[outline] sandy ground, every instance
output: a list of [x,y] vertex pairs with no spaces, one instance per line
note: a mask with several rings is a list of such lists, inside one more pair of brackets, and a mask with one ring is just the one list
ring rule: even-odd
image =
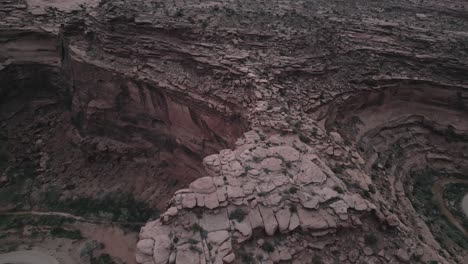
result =
[[[31,231],[37,227],[26,226],[21,230],[11,231],[7,237],[0,239],[0,252],[5,252],[5,254],[0,254],[0,264],[12,263],[15,264],[83,264],[89,263],[89,258],[83,258],[83,253],[88,245],[93,241],[91,244],[102,245],[94,250],[94,257],[104,253],[109,254],[117,264],[136,264],[135,257],[135,247],[138,240],[138,233],[125,231],[119,225],[109,224],[100,224],[81,222],[77,222],[67,225],[67,227],[80,230],[84,238],[79,240],[73,240],[65,238],[59,238],[48,235],[34,236]],[[31,251],[35,253],[22,253]],[[41,254],[36,258],[35,256]]]
[[83,236],[89,239],[95,240],[105,245],[103,252],[108,254],[118,259],[127,264],[136,264],[135,257],[135,248],[138,241],[138,233],[127,233],[123,230],[117,226],[108,226],[98,225],[86,223],[78,223],[74,225],[81,230]]
[[59,264],[59,262],[54,258],[48,255],[38,251],[18,251],[2,254],[0,254],[0,264],[55,264]]

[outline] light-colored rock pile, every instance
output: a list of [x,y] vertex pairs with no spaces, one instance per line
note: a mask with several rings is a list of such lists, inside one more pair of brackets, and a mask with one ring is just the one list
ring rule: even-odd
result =
[[[209,176],[198,179],[191,183],[188,188],[177,191],[171,201],[170,207],[158,220],[148,223],[141,231],[138,245],[137,262],[146,264],[177,263],[229,263],[235,260],[238,254],[233,247],[250,239],[256,230],[262,230],[268,236],[298,232],[304,232],[313,237],[320,237],[334,233],[340,229],[349,228],[361,225],[360,215],[364,212],[371,215],[377,214],[375,205],[358,194],[349,192],[346,186],[319,157],[314,149],[300,141],[296,136],[272,136],[267,139],[262,134],[252,131],[245,134],[244,138],[238,141],[236,150],[223,150],[218,154],[208,156],[203,161]],[[294,251],[300,251],[300,246],[294,250],[276,249],[265,256],[265,261],[275,262],[291,259]]]

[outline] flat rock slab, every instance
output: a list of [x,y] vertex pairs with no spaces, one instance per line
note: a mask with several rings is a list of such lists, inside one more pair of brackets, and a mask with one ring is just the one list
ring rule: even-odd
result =
[[216,187],[213,181],[213,178],[208,176],[207,177],[203,177],[196,180],[189,185],[189,188],[193,191],[197,193],[206,194],[212,193],[216,191]]

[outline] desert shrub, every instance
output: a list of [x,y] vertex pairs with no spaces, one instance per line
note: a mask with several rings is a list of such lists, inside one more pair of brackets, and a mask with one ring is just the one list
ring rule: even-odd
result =
[[62,238],[66,238],[76,240],[82,239],[83,238],[80,231],[78,230],[68,230],[61,227],[54,227],[50,232],[52,236]]
[[311,142],[310,138],[309,138],[306,136],[302,134],[300,134],[299,137],[300,140],[305,143],[308,144]]
[[274,251],[275,249],[273,245],[274,244],[269,243],[271,242],[265,241],[261,247],[263,250],[270,253]]
[[229,219],[234,220],[232,219],[239,221],[237,222],[242,222],[245,218],[246,214],[242,209],[238,208],[234,209],[229,215]]
[[91,264],[115,264],[115,262],[114,262],[109,254],[102,254],[95,258],[91,258]]
[[289,188],[289,193],[293,194],[297,193],[298,189],[297,187],[293,186]]
[[312,264],[323,264],[323,260],[322,260],[321,256],[315,255],[312,259]]
[[378,241],[378,237],[374,234],[369,234],[365,236],[365,241],[366,245],[371,246],[376,245]]

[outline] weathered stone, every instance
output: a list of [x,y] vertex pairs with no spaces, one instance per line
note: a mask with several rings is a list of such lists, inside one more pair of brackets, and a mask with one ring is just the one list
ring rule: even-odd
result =
[[282,162],[280,159],[271,157],[263,160],[261,163],[262,168],[266,170],[273,171],[278,171],[282,169],[282,165],[281,167]]
[[165,264],[169,261],[169,257],[171,252],[170,248],[171,244],[171,241],[169,237],[164,235],[160,235],[162,236],[157,236],[153,238],[154,240],[154,244],[153,257],[155,264]]
[[219,203],[217,194],[218,193],[214,192],[213,193],[205,195],[204,196],[204,202],[205,206],[209,209],[214,209],[218,207],[219,207]]
[[320,201],[321,203],[326,202],[337,197],[338,197],[338,193],[332,189],[331,189],[327,187],[322,187],[324,188],[314,188],[314,193],[320,197]]
[[276,218],[280,232],[284,232],[288,230],[290,220],[291,216],[291,213],[289,208],[284,208],[286,209],[282,209],[277,212],[276,213]]
[[395,252],[395,256],[400,262],[404,263],[408,263],[410,262],[410,258],[407,252],[404,250],[400,248],[401,249],[399,249]]
[[216,191],[216,187],[213,181],[213,178],[208,176],[207,177],[203,177],[196,180],[192,182],[189,186],[189,188],[193,191],[197,193],[206,194],[212,193]]
[[289,231],[293,231],[294,230],[299,226],[300,226],[300,221],[298,215],[295,213],[294,212],[291,216],[290,220],[289,227],[288,226]]
[[242,188],[237,186],[227,186],[227,194],[229,198],[240,198],[245,197],[245,196],[244,192]]
[[359,250],[355,249],[351,250],[348,254],[348,258],[350,261],[354,263],[358,259],[360,255]]
[[192,250],[186,249],[188,250],[181,250],[177,251],[176,260],[176,264],[200,264],[200,257],[198,253]]
[[341,200],[338,201],[331,204],[330,205],[330,206],[334,211],[337,214],[345,214],[347,213],[347,209],[349,208],[348,204]]
[[298,160],[300,156],[300,153],[295,148],[288,146],[275,146],[277,147],[273,147],[269,148],[270,153],[279,155],[282,159],[288,162],[293,162]]
[[264,224],[266,234],[272,236],[276,231],[278,227],[278,224],[275,217],[273,210],[270,208],[259,206],[259,210]]
[[320,198],[317,196],[310,196],[304,193],[302,193],[299,195],[299,199],[302,206],[306,208],[313,209],[317,209],[319,206],[320,202]]
[[152,255],[153,253],[154,244],[154,240],[152,239],[141,239],[137,244],[137,249],[141,252],[145,254]]
[[282,261],[287,261],[292,259],[292,254],[291,256],[290,250],[289,248],[285,248],[283,247],[278,250],[279,258]]
[[194,193],[189,193],[185,194],[182,194],[182,206],[185,208],[192,208],[196,206],[197,202],[196,203],[196,198]]
[[295,178],[295,179],[298,184],[302,184],[306,185],[311,183],[315,183],[320,184],[324,183],[327,178],[327,177],[319,167],[313,162],[307,159],[303,159],[301,163],[300,171],[299,172]]
[[248,217],[250,224],[252,228],[253,229],[264,226],[262,217],[258,209],[258,207],[257,207],[250,210],[247,217]]
[[364,247],[363,251],[366,256],[370,256],[373,255],[373,250],[369,247]]
[[203,229],[209,232],[221,230],[228,230],[230,226],[228,216],[226,212],[226,209],[220,209],[220,211],[216,214],[211,214],[206,216],[201,219],[201,225]]
[[224,242],[229,238],[229,232],[226,230],[218,230],[220,231],[209,232],[207,235],[207,242],[214,245],[220,245]]
[[137,263],[142,263],[146,264],[146,263],[150,264],[154,264],[154,262],[153,258],[152,253],[150,255],[144,254],[140,252],[137,251],[135,257],[135,261],[136,259]]
[[229,254],[224,257],[223,257],[222,261],[223,259],[223,262],[228,263],[232,263],[235,259],[235,254],[233,253],[231,253]]
[[392,215],[389,215],[386,219],[387,222],[390,226],[395,227],[399,226],[399,222],[400,224],[398,217],[394,214],[390,214]]
[[208,170],[211,170],[216,173],[219,172],[219,167],[221,164],[219,157],[219,155],[215,154],[207,156],[203,159],[203,163]]
[[252,234],[252,229],[248,221],[246,220],[245,220],[241,222],[240,223],[235,220],[231,222],[235,223],[234,224],[234,228],[240,232],[244,237],[250,237]]
[[202,207],[206,206],[205,205],[205,202],[204,195],[199,193],[195,193],[195,197],[197,202],[197,206]]
[[329,227],[327,222],[325,218],[323,218],[320,214],[312,212],[308,210],[300,208],[297,209],[301,227],[304,228],[308,229],[317,230],[325,229]]

